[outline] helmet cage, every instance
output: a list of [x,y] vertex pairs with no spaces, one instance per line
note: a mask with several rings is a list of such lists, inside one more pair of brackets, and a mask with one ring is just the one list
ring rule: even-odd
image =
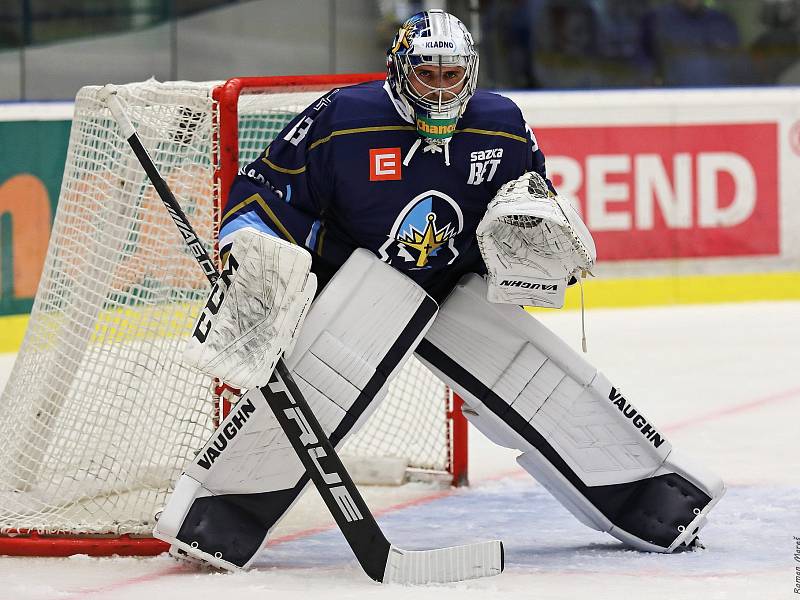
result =
[[[398,92],[415,108],[415,112],[423,111],[426,116],[439,119],[446,118],[457,118],[462,115],[470,98],[474,94],[477,81],[478,54],[469,56],[455,55],[417,55],[405,54],[394,57],[397,81],[399,85]],[[441,86],[432,86],[420,79],[415,69],[421,66],[428,66],[445,70],[449,67],[461,67],[464,71],[464,76],[452,83],[447,82]],[[453,92],[460,87],[459,91]]]

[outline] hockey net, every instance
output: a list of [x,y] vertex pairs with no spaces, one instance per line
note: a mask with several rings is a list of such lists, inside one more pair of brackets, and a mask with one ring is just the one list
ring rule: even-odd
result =
[[[150,537],[155,517],[183,466],[205,442],[217,423],[218,405],[209,378],[181,363],[182,343],[207,295],[207,282],[106,108],[98,98],[99,87],[85,87],[77,95],[63,182],[46,261],[23,344],[0,400],[0,440],[0,554],[151,554],[165,550],[163,543]],[[222,204],[239,165],[253,160],[292,117],[330,88],[377,77],[373,75],[287,78],[245,78],[225,82],[146,82],[119,86],[119,93],[143,142],[207,248],[213,248]],[[459,410],[454,429],[452,394],[414,358],[392,385],[388,397],[359,433],[342,448],[343,457],[400,458],[413,473],[446,473],[456,484],[466,480],[465,426]]]

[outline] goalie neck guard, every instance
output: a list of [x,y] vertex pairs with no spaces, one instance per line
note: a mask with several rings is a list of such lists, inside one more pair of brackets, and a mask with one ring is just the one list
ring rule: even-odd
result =
[[[450,14],[440,10],[430,10],[415,14],[402,25],[387,51],[387,79],[393,90],[414,115],[417,131],[429,143],[445,145],[454,133],[457,121],[463,113],[476,88],[479,60],[471,34],[460,20]],[[454,81],[438,81],[436,86],[419,78],[415,69],[423,65],[431,66],[438,73],[446,73],[456,67],[463,69],[463,75]]]

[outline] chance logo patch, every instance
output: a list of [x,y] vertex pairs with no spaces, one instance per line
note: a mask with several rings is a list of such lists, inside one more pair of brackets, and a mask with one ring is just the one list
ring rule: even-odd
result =
[[401,160],[401,149],[398,147],[394,148],[388,148],[370,149],[370,181],[401,180],[402,175],[401,170],[402,165]]

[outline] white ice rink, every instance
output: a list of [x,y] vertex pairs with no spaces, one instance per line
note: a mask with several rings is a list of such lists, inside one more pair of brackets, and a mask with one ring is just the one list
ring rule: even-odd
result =
[[[0,558],[0,600],[200,600],[291,600],[303,598],[347,599],[486,600],[507,598],[613,600],[668,599],[687,600],[800,598],[793,593],[797,568],[795,538],[800,532],[800,302],[783,302],[617,310],[587,311],[588,357],[667,435],[674,446],[722,475],[729,489],[700,535],[707,549],[675,555],[642,554],[625,549],[612,538],[581,525],[515,465],[512,452],[494,447],[472,429],[470,447],[472,487],[453,491],[413,483],[400,489],[364,489],[365,495],[390,541],[403,548],[421,549],[500,537],[506,544],[506,570],[501,576],[457,584],[422,587],[382,586],[366,578],[312,489],[283,523],[272,544],[263,552],[254,571],[235,574],[196,572],[165,557],[96,559],[83,556],[64,559]],[[574,312],[537,313],[544,322],[577,348],[580,335],[579,315]],[[0,354],[0,387],[5,384],[14,356]]]

